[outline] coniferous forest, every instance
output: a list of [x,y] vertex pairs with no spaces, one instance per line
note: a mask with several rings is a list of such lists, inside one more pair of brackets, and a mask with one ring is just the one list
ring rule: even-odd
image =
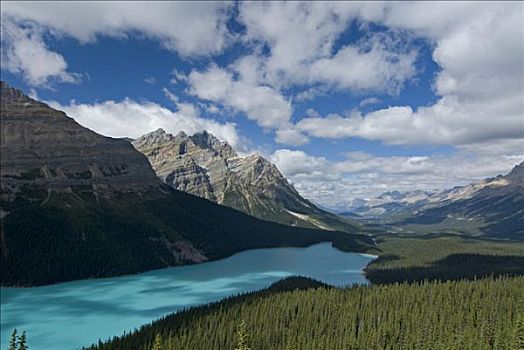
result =
[[524,244],[520,241],[507,241],[479,239],[449,235],[444,235],[425,237],[400,237],[390,234],[377,237],[379,257],[371,262],[365,269],[366,276],[369,281],[376,284],[410,282],[429,280],[437,280],[442,281],[467,279],[472,280],[485,277],[496,276],[519,276],[524,275]]
[[[313,283],[309,289],[305,289],[303,278],[291,278],[280,283],[278,288],[231,298],[211,305],[199,307],[165,317],[133,333],[93,347],[88,350],[159,349],[179,350],[238,349],[263,350],[268,349],[334,350],[363,349],[463,349],[480,350],[484,349],[513,350],[524,348],[524,277],[500,278],[469,281],[431,282],[369,286],[356,286],[343,289],[326,287]],[[295,289],[297,282],[301,288]]]

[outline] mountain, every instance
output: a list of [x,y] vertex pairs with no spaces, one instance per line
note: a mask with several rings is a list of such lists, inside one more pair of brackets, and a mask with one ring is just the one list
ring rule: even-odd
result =
[[136,149],[146,155],[159,178],[169,186],[241,211],[261,219],[293,226],[351,231],[355,231],[355,227],[335,215],[321,209],[302,197],[280,172],[274,164],[259,155],[255,154],[241,158],[228,143],[222,142],[208,132],[197,133],[191,136],[181,132],[174,136],[159,129],[137,139],[133,143]]
[[524,239],[524,162],[520,162],[508,175],[500,175],[494,178],[487,179],[481,182],[444,191],[428,198],[428,203],[412,213],[411,217],[401,221],[401,224],[439,225],[445,229],[455,226],[459,232],[470,233],[497,238]]
[[368,199],[354,199],[350,201],[340,203],[334,208],[340,215],[350,217],[354,216],[364,218],[380,218],[387,217],[394,214],[402,212],[415,203],[419,203],[424,200],[430,197],[433,193],[428,191],[416,190],[403,192],[397,191],[391,191],[383,193],[377,197]]
[[68,192],[74,191],[95,193],[99,196],[109,196],[113,193],[126,192],[139,193],[148,191],[151,186],[159,188],[159,184],[146,158],[134,151],[127,141],[104,137],[82,127],[62,112],[50,108],[45,104],[31,99],[18,90],[9,87],[6,83],[1,82],[1,146],[2,156],[0,162],[2,176],[1,193],[2,199],[13,199],[21,192],[35,186],[44,188],[48,191]]
[[1,81],[1,125],[0,268],[2,285],[31,286],[78,279],[121,275],[181,264],[194,263],[221,258],[242,250],[263,247],[288,246],[304,246],[323,241],[330,241],[345,249],[364,250],[373,243],[368,237],[340,232],[298,228],[263,221],[237,211],[171,188],[159,180],[146,158],[127,141],[102,136],[81,126],[65,114],[31,98]]
[[524,238],[524,162],[515,166],[509,174],[498,176],[464,186],[458,186],[439,192],[414,191],[402,192],[387,192],[376,198],[368,200],[355,200],[350,203],[343,204],[338,208],[346,211],[339,215],[352,215],[356,218],[372,219],[396,225],[411,225],[414,230],[449,231],[500,238]]

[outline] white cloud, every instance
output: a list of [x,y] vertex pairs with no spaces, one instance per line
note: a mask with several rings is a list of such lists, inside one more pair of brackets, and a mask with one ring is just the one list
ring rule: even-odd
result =
[[[188,83],[190,93],[206,101],[200,108],[209,113],[241,112],[266,130],[275,131],[276,142],[300,146],[314,137],[339,139],[357,137],[397,145],[451,145],[458,151],[454,154],[419,157],[380,157],[362,153],[351,153],[346,160],[335,162],[298,151],[278,150],[271,157],[304,195],[323,204],[343,199],[374,195],[389,189],[442,188],[506,172],[522,157],[524,150],[524,8],[523,2],[456,2],[240,2],[238,19],[246,26],[246,35],[230,34],[226,27],[231,5],[217,2],[182,2],[126,3],[88,2],[46,4],[22,2],[2,2],[2,37],[13,38],[11,46],[2,44],[2,67],[22,75],[34,85],[44,85],[52,81],[75,81],[77,76],[68,72],[65,58],[48,48],[43,39],[47,35],[74,37],[82,43],[94,42],[100,35],[123,38],[136,34],[158,41],[168,49],[190,57],[220,53],[234,40],[239,40],[250,52],[224,68],[211,64],[206,70],[194,70],[188,75],[174,69],[172,83]],[[246,144],[236,133],[235,124],[204,119],[195,105],[182,102],[166,88],[163,93],[177,106],[175,112],[150,102],[140,103],[132,100],[110,101],[88,105],[73,103],[63,107],[85,125],[107,135],[135,137],[160,127],[174,133],[182,129],[189,133],[206,129],[236,146]],[[416,108],[400,104],[363,114],[357,111],[322,116],[311,109],[300,122],[292,124],[293,103],[307,101],[336,90],[354,94],[374,92],[396,94],[415,73],[416,53],[409,40],[421,37],[428,41],[433,60],[440,66],[433,85],[437,103]],[[382,34],[374,33],[342,47],[336,42],[354,20],[363,29],[372,22],[387,28]],[[376,99],[363,97],[360,107],[377,103]]]
[[[376,34],[364,39],[357,43],[345,46],[333,53],[336,40],[352,21],[358,18],[365,19],[373,19],[382,14],[381,5],[374,4],[331,2],[324,3],[314,2],[271,2],[267,3],[251,2],[240,4],[240,20],[247,26],[247,34],[245,40],[267,44],[270,49],[269,55],[256,55],[258,62],[247,67],[253,70],[258,81],[277,87],[300,84],[310,84],[321,83],[337,89],[358,91],[363,90],[385,90],[393,93],[399,90],[405,81],[413,75],[414,69],[415,52],[403,52],[398,50],[398,43],[387,34]],[[296,97],[300,100],[309,99],[317,90],[307,90]],[[238,68],[239,71],[246,71],[246,68]]]
[[97,36],[102,35],[124,38],[137,32],[145,36],[160,41],[165,48],[178,52],[183,56],[204,55],[220,52],[227,46],[231,38],[226,26],[231,4],[227,2],[83,2],[61,2],[49,3],[48,2],[2,2],[2,17],[9,16],[20,21],[31,21],[51,30],[54,34],[71,36],[84,43],[95,41]]
[[429,144],[442,145],[449,144],[459,146],[498,140],[511,139],[524,139],[524,102],[519,94],[509,93],[506,97],[493,100],[471,102],[459,101],[457,97],[444,97],[435,104],[429,107],[422,107],[414,112],[409,106],[399,107],[390,107],[365,114],[353,113],[345,117],[338,115],[329,115],[325,117],[311,117],[305,118],[298,122],[297,128],[311,136],[330,138],[336,138],[359,137],[372,140],[379,140],[388,144],[405,145]]
[[233,123],[227,123],[223,124],[200,117],[198,109],[194,105],[187,103],[177,103],[177,111],[172,111],[152,102],[137,102],[130,99],[125,99],[119,102],[111,100],[93,104],[80,104],[72,101],[67,105],[62,105],[56,102],[49,102],[50,106],[63,111],[83,126],[104,135],[114,137],[126,137],[137,138],[146,133],[162,128],[173,135],[182,130],[189,134],[205,130],[209,131],[220,139],[226,141],[235,147],[239,144],[240,138]]
[[173,69],[171,73],[172,77],[170,81],[171,84],[178,84],[178,83],[186,81],[187,79],[186,75],[176,69]]
[[524,22],[524,5],[520,3],[461,3],[457,4],[429,3],[388,3],[380,21],[395,28],[411,30],[420,35],[425,35],[435,42],[433,57],[441,69],[437,76],[435,84],[436,93],[442,97],[434,104],[413,110],[408,106],[395,106],[372,112],[366,115],[355,113],[347,116],[333,115],[302,119],[296,127],[312,136],[331,138],[359,137],[382,141],[389,144],[449,144],[472,149],[471,145],[500,142],[507,143],[508,139],[524,141],[524,32],[521,27]]
[[202,99],[220,103],[231,107],[238,111],[244,112],[248,118],[255,121],[261,126],[265,128],[277,128],[288,125],[292,110],[290,102],[277,92],[268,86],[255,85],[250,82],[243,79],[235,79],[232,73],[215,66],[211,66],[205,71],[192,71],[188,77],[188,82],[190,86],[190,92]]
[[144,78],[144,82],[148,83],[146,84],[154,85],[156,82],[156,78],[153,76],[147,76]]
[[20,74],[31,86],[50,87],[52,82],[76,83],[80,81],[81,75],[74,73],[67,72],[67,64],[63,56],[49,49],[43,40],[42,35],[37,28],[31,26],[23,27],[18,26],[10,20],[6,18],[2,18],[1,25],[1,35],[2,39],[1,48],[1,61],[2,69],[5,69],[14,74]]
[[334,86],[341,90],[346,89],[356,91],[367,90],[394,93],[400,91],[405,81],[412,77],[415,72],[414,64],[416,57],[416,52],[400,53],[392,51],[378,41],[368,47],[348,46],[341,49],[332,57],[319,59],[308,67],[309,71],[308,77],[310,82],[320,82]]
[[291,178],[299,176],[312,176],[322,174],[327,167],[329,167],[329,162],[324,158],[311,156],[302,151],[297,151],[286,149],[281,149],[276,151],[270,156],[270,160],[276,164],[282,173]]
[[301,132],[295,128],[289,127],[291,128],[283,128],[276,131],[276,139],[275,137],[276,142],[289,145],[300,146],[308,143],[310,139]]
[[365,107],[365,106],[377,104],[381,102],[381,100],[375,97],[364,98],[359,104],[359,107]]
[[179,103],[179,98],[168,89],[164,87],[162,90],[164,94],[164,96],[170,100],[171,102],[175,104]]
[[485,178],[507,173],[517,164],[524,160],[524,152],[519,154],[504,156],[490,154],[476,155],[466,152],[461,152],[449,155],[417,156],[399,156],[381,157],[362,152],[347,153],[347,159],[342,161],[329,161],[325,158],[312,156],[300,151],[281,149],[273,153],[270,158],[289,179],[303,196],[323,205],[331,206],[358,198],[370,198],[391,190],[407,191],[416,189],[429,190],[440,190],[479,181]]

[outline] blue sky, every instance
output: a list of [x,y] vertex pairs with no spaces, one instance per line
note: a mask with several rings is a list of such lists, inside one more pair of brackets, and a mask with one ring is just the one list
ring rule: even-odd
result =
[[235,3],[105,3],[54,3],[2,2],[2,79],[65,112],[82,124],[102,134],[117,137],[136,137],[160,127],[174,133],[182,129],[190,134],[205,128],[230,143],[243,154],[257,151],[274,161],[301,193],[322,204],[334,206],[354,198],[374,196],[386,190],[435,189],[471,182],[509,170],[523,158],[524,110],[522,99],[523,90],[523,5],[518,3],[421,3]]

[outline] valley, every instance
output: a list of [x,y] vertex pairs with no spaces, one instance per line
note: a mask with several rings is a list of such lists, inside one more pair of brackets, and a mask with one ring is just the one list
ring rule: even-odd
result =
[[263,220],[184,192],[173,189],[160,181],[145,156],[136,151],[129,141],[105,137],[81,126],[65,114],[29,97],[22,92],[1,82],[1,130],[2,134],[1,181],[2,238],[1,253],[1,283],[5,286],[33,286],[89,278],[107,277],[136,273],[171,266],[195,263],[226,257],[240,251],[257,248],[291,246],[306,246],[320,242],[331,241],[344,246],[345,250],[364,252],[373,246],[372,238],[357,233],[356,226],[346,225],[353,233],[285,225]]
[[45,1],[0,0],[0,349],[5,350],[524,350],[524,2],[512,1],[149,1]]

